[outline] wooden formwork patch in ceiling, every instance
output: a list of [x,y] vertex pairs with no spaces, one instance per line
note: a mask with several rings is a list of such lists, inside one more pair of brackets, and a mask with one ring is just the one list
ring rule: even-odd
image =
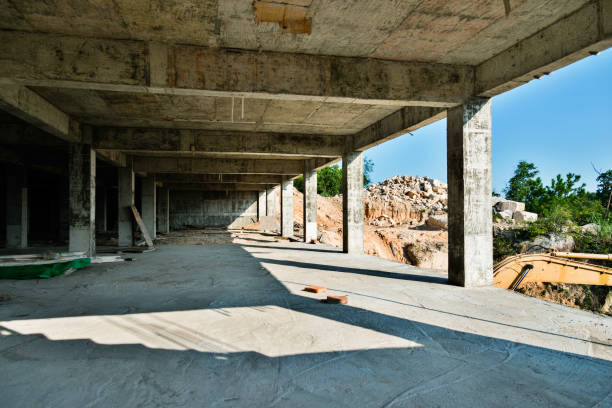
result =
[[284,1],[256,0],[254,3],[255,23],[259,24],[263,22],[267,22],[278,23],[285,33],[311,35],[312,23],[311,18],[308,17],[307,12],[312,0],[288,0]]

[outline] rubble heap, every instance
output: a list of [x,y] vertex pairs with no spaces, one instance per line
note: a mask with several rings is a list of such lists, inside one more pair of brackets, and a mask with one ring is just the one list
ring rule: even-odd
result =
[[400,224],[417,224],[424,223],[430,215],[446,215],[448,202],[447,193],[447,184],[428,177],[396,176],[370,186],[366,189],[365,210],[366,221],[372,225],[383,225],[387,220],[391,225]]

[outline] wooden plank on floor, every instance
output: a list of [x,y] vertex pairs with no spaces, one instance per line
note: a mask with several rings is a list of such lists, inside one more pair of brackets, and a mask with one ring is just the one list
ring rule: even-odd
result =
[[138,226],[140,229],[142,233],[146,243],[148,247],[154,247],[153,242],[145,226],[137,209],[133,204],[131,207],[131,209]]

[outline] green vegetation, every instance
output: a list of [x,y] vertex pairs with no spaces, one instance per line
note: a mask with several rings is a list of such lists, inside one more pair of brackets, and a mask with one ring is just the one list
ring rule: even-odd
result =
[[595,219],[605,219],[605,208],[603,204],[603,197],[609,193],[612,176],[612,170],[602,173],[598,180],[598,191],[594,193],[586,192],[584,183],[580,184],[581,176],[569,172],[564,178],[559,173],[551,182],[549,186],[544,186],[540,177],[537,177],[538,171],[535,165],[524,161],[519,161],[513,177],[509,180],[508,185],[504,191],[507,199],[524,202],[526,206],[526,210],[537,213],[542,217],[546,219],[548,224],[542,227],[563,228],[565,221],[581,225],[591,222]]
[[[505,232],[494,237],[494,260],[498,261],[508,256],[518,254],[518,242],[529,241],[539,236],[555,233],[565,233],[573,236],[575,243],[575,252],[596,253],[607,254],[612,252],[612,220],[606,218],[606,207],[612,187],[612,170],[601,172],[597,179],[598,185],[596,193],[586,192],[584,184],[579,184],[581,176],[569,172],[565,177],[557,175],[548,186],[544,186],[540,177],[537,177],[538,171],[534,164],[523,161],[518,163],[514,174],[504,191],[508,199],[524,202],[528,211],[537,212],[540,216],[536,222]],[[590,223],[594,224],[595,234],[582,232],[579,226]],[[612,261],[593,262],[612,267]]]
[[[321,169],[317,173],[317,193],[326,197],[332,197],[341,193],[342,185],[342,169],[336,164]],[[373,161],[365,156],[364,161],[364,187],[371,183],[371,174],[375,166]],[[304,191],[304,184],[303,175],[294,180],[294,187],[299,191],[303,193]]]

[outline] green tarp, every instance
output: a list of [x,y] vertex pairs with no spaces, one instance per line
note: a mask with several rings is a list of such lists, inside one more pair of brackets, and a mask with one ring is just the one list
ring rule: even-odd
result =
[[91,265],[91,258],[81,258],[64,261],[60,260],[56,262],[42,264],[20,265],[0,265],[0,279],[30,279],[49,278],[61,275],[71,268],[78,269]]

